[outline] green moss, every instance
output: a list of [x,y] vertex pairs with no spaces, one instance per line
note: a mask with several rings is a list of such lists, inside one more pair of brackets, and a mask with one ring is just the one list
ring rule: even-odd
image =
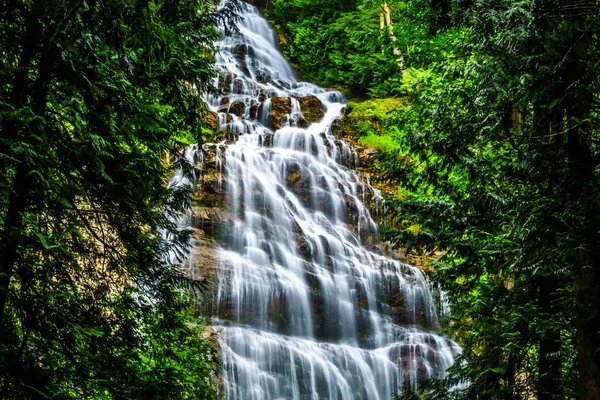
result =
[[349,117],[356,118],[376,119],[383,121],[389,118],[389,113],[399,109],[408,107],[408,100],[404,98],[385,98],[383,99],[372,99],[361,102],[351,102],[347,105],[351,111],[348,115]]
[[408,101],[403,98],[386,98],[384,99],[373,99],[361,102],[350,102],[346,111],[345,126],[346,130],[351,133],[358,139],[358,144],[365,147],[376,148],[383,151],[390,152],[395,151],[399,149],[399,145],[392,134],[385,129],[394,111],[408,107]]
[[399,149],[398,143],[390,136],[384,134],[380,135],[370,132],[365,136],[361,136],[358,141],[358,144],[364,147],[373,148],[388,152],[391,152]]

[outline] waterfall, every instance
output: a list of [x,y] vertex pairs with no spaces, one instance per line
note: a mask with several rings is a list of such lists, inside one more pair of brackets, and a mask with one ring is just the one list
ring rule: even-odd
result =
[[[277,49],[275,35],[259,12],[251,5],[242,2],[243,19],[239,25],[239,33],[220,40],[216,63],[220,75],[216,82],[223,94],[204,97],[212,111],[218,113],[218,131],[227,133],[222,143],[204,146],[215,150],[214,167],[218,174],[218,188],[226,197],[228,219],[218,232],[222,245],[217,252],[218,274],[216,280],[213,325],[218,334],[222,359],[222,389],[224,398],[234,400],[303,399],[321,400],[388,399],[406,384],[416,386],[420,379],[442,376],[460,350],[454,342],[440,335],[437,305],[431,286],[419,269],[390,258],[377,248],[378,228],[372,214],[380,198],[379,192],[370,186],[367,178],[352,169],[357,164],[358,156],[352,147],[332,136],[331,125],[340,115],[345,104],[343,95],[295,79],[293,70]],[[319,117],[310,116],[304,106],[311,101]],[[275,112],[284,110],[283,118]]]

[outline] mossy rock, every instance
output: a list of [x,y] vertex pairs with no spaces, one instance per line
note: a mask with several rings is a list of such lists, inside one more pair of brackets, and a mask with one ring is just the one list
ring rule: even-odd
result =
[[385,126],[387,121],[395,110],[408,107],[408,101],[403,98],[388,98],[384,99],[372,99],[361,102],[350,102],[345,108],[343,117],[340,122],[333,127],[335,131],[334,133],[348,139],[356,144],[360,138],[369,137],[373,143],[358,143],[367,147],[372,147],[384,150],[389,150],[389,144],[387,140],[379,141],[373,138],[375,136],[385,136]]
[[303,97],[298,97],[297,99],[300,105],[301,110],[304,116],[304,118],[308,123],[312,123],[320,121],[323,117],[325,113],[323,105],[321,101],[315,96],[305,96]]
[[268,117],[269,123],[272,128],[277,129],[281,128],[283,122],[286,116],[291,113],[292,108],[291,103],[291,99],[287,97],[272,97],[271,100],[271,110]]

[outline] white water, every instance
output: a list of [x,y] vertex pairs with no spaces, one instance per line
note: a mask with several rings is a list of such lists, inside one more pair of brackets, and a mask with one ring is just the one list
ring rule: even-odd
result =
[[[442,376],[459,350],[456,344],[438,334],[439,321],[431,286],[418,269],[387,257],[375,251],[378,228],[369,210],[377,207],[380,196],[358,173],[348,168],[356,165],[358,156],[350,146],[335,139],[330,132],[331,123],[339,117],[344,104],[343,96],[336,92],[328,92],[312,84],[297,82],[291,67],[277,50],[273,32],[254,7],[243,2],[244,19],[240,24],[240,34],[222,39],[217,59],[223,96],[207,96],[207,102],[214,111],[219,111],[219,130],[231,132],[238,140],[227,144],[224,154],[216,154],[217,170],[222,171],[232,218],[222,238],[228,245],[219,251],[220,265],[216,314],[212,322],[219,333],[223,364],[223,392],[225,399],[240,400],[300,399],[388,399],[406,384],[415,386],[421,378]],[[303,118],[298,100],[292,98],[292,110],[280,130],[273,131],[267,125],[273,97],[299,97],[317,95],[326,109],[321,121],[302,129],[297,122]],[[235,102],[244,103],[244,110],[238,115],[228,114]]]

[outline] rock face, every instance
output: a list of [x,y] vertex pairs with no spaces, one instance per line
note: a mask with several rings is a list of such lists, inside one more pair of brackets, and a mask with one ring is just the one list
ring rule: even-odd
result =
[[214,131],[215,130],[217,129],[218,125],[218,113],[213,111],[208,111],[204,118],[204,121],[207,127]]
[[234,114],[241,117],[244,114],[246,107],[245,103],[240,101],[235,101],[229,105],[229,113]]
[[322,119],[325,113],[323,105],[321,101],[315,96],[305,96],[303,97],[298,97],[297,99],[299,102],[301,110],[305,120],[309,123],[317,122]]
[[250,107],[250,116],[249,114],[251,120],[257,119],[258,115],[259,103],[253,103]]
[[193,261],[191,268],[191,277],[195,280],[214,286],[219,264],[217,255],[215,250],[217,247],[217,242],[208,235],[204,230],[196,228],[192,228],[193,232],[193,238],[196,244],[190,250],[189,259]]
[[218,88],[224,93],[228,93],[230,90],[233,79],[233,74],[224,72],[219,73],[218,84]]
[[238,68],[242,71],[248,76],[250,75],[246,62],[246,55],[253,56],[253,48],[246,44],[240,44],[234,49],[234,53]]
[[[292,102],[292,98],[288,97],[271,97],[269,103],[262,103],[256,114],[257,119],[264,118],[264,113],[267,113],[266,117],[269,128],[276,130],[281,128],[285,122],[289,120],[289,115],[293,112]],[[295,97],[299,104],[302,116],[294,116],[293,122],[295,122],[301,127],[305,127],[312,123],[317,122],[322,119],[325,113],[323,103],[315,96]]]
[[271,109],[268,116],[268,121],[270,126],[275,129],[279,129],[282,125],[285,120],[286,116],[291,113],[292,109],[291,100],[289,97],[272,97],[271,100]]
[[[370,184],[388,197],[401,201],[397,193],[397,185],[382,177],[380,171],[379,156],[383,151],[374,147],[369,147],[360,143],[361,131],[361,125],[367,124],[375,133],[385,135],[385,120],[386,114],[395,108],[399,108],[405,106],[402,99],[371,100],[374,109],[378,107],[383,110],[377,115],[371,115],[364,113],[362,109],[356,110],[361,104],[349,104],[344,110],[341,117],[334,121],[331,126],[331,133],[338,138],[350,142],[357,151],[359,162],[357,169],[370,178]],[[380,244],[383,252],[425,271],[432,271],[430,261],[439,259],[442,254],[437,251],[432,251],[425,254],[403,248],[398,248],[388,241]],[[375,214],[376,221],[381,224],[385,223],[389,227],[393,227],[392,219],[383,220],[380,215]],[[376,101],[381,103],[386,102],[390,104],[377,105]],[[408,221],[402,221],[405,225]]]

